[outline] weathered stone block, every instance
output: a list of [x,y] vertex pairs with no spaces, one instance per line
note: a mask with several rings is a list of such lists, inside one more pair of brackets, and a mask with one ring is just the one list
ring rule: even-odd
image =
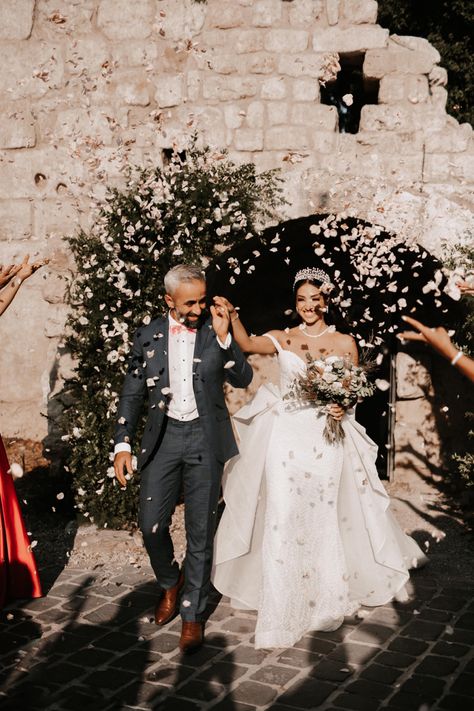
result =
[[182,40],[183,36],[192,37],[198,34],[203,28],[208,8],[208,4],[193,2],[176,2],[176,0],[160,0],[157,8],[159,11],[159,23],[160,29],[166,39],[174,42],[178,42]]
[[424,173],[424,178],[426,182],[432,182],[451,183],[455,181],[464,181],[470,183],[474,183],[474,153],[465,152],[452,154],[445,153],[437,154],[430,153],[425,156]]
[[155,80],[155,97],[154,97],[160,108],[165,108],[175,106],[181,103],[183,99],[183,79],[182,75],[160,75]]
[[326,12],[328,24],[332,26],[337,24],[339,19],[340,4],[340,0],[326,0]]
[[261,151],[263,148],[263,132],[261,129],[245,128],[235,130],[234,141],[234,145],[237,150],[248,151]]
[[308,45],[309,36],[308,31],[292,29],[275,29],[265,32],[264,46],[266,50],[270,52],[291,54],[305,51]]
[[423,137],[414,131],[395,133],[381,130],[372,132],[360,131],[356,134],[339,134],[340,142],[345,141],[352,141],[356,145],[358,151],[363,150],[370,152],[379,151],[383,153],[387,152],[388,145],[391,153],[407,155],[423,154]]
[[111,49],[109,44],[99,33],[77,38],[67,43],[65,49],[65,64],[68,72],[72,74],[82,75],[85,71],[92,75],[100,74],[102,70],[106,69],[112,58]]
[[131,3],[127,0],[101,0],[98,10],[97,19],[98,28],[111,40],[145,39],[151,35],[155,13],[155,3],[151,0],[140,0],[140,2]]
[[390,38],[390,44],[393,45],[399,46],[413,52],[420,52],[430,57],[433,63],[436,64],[441,61],[441,56],[437,49],[425,38],[412,36],[401,36],[393,33]]
[[4,104],[0,109],[0,148],[5,149],[24,148],[33,147],[36,143],[35,121],[28,106],[20,102],[15,102],[10,104]]
[[31,40],[26,43],[16,45],[14,52],[9,44],[0,46],[0,65],[2,69],[0,76],[0,94],[6,94],[9,100],[13,100],[21,98],[39,98],[51,90],[61,87],[63,80],[63,70],[62,49],[42,42],[36,42]]
[[265,54],[255,54],[248,57],[246,66],[246,70],[248,73],[261,74],[270,74],[275,72],[276,68],[276,59],[273,55]]
[[289,104],[285,102],[266,102],[267,114],[267,120],[270,126],[285,124],[289,123]]
[[428,53],[421,51],[405,49],[391,43],[386,49],[378,49],[368,50],[365,56],[363,67],[364,76],[371,78],[380,78],[387,74],[395,72],[410,74],[428,74],[432,71],[434,63],[432,56]]
[[285,127],[276,127],[268,129],[265,134],[264,145],[266,150],[306,150],[312,145],[307,132],[304,128],[287,126]]
[[198,71],[188,71],[186,76],[187,84],[187,100],[193,102],[197,101],[200,97],[202,82],[202,74]]
[[78,181],[83,184],[86,165],[71,154],[65,149],[55,149],[52,145],[45,148],[36,148],[26,151],[13,153],[9,152],[0,154],[0,199],[33,198],[50,196],[55,197],[58,186],[63,185],[71,189]]
[[438,66],[434,66],[432,70],[429,75],[429,82],[430,86],[446,86],[448,82],[448,75],[447,70],[443,67]]
[[335,131],[338,124],[338,116],[336,107],[319,104],[308,105],[307,103],[292,104],[291,111],[291,116],[290,123],[296,125],[305,125],[310,126],[316,131]]
[[257,0],[253,8],[252,23],[254,26],[261,27],[270,27],[281,20],[282,12],[282,3],[274,0]]
[[321,75],[322,67],[324,63],[324,55],[298,54],[299,55],[286,56],[284,55],[280,56],[278,64],[278,73],[294,77],[308,76],[317,78]]
[[325,4],[322,0],[293,0],[289,8],[289,17],[290,25],[295,26],[302,26],[306,27],[312,24],[322,17]]
[[238,54],[244,53],[257,52],[263,50],[264,42],[265,32],[258,30],[247,30],[243,29],[238,32],[235,43],[235,49]]
[[287,93],[287,89],[285,79],[284,77],[274,77],[267,80],[262,84],[261,95],[262,99],[269,100],[279,100],[285,98]]
[[[0,202],[0,240],[19,240],[31,238],[32,226],[31,202],[27,200],[6,200]],[[5,255],[1,258],[5,261]]]
[[246,118],[246,122],[250,128],[259,128],[263,127],[265,118],[265,104],[262,102],[252,102],[247,106]]
[[134,70],[130,70],[114,75],[114,95],[119,97],[122,103],[128,106],[147,106],[150,104],[151,84],[146,74],[140,71]]
[[35,232],[35,237],[43,239],[53,237],[61,237],[72,234],[79,228],[79,214],[76,205],[68,199],[60,199],[48,200],[38,200],[33,203],[33,209]]
[[[54,126],[54,135],[66,144],[74,142],[80,144],[97,142],[106,145],[111,145],[114,139],[113,131],[106,117],[106,111],[99,112],[91,109],[91,110],[76,108],[71,108],[57,113],[56,120]],[[110,114],[114,113],[110,107]]]
[[22,40],[26,39],[30,36],[33,24],[33,20],[35,0],[3,0],[0,4],[0,40]]
[[320,93],[319,83],[317,80],[310,78],[293,79],[292,85],[293,97],[295,101],[300,101],[311,102],[318,101]]
[[244,17],[244,10],[237,4],[231,0],[220,0],[220,2],[215,5],[210,6],[208,11],[207,20],[210,27],[214,27],[220,29],[226,29],[238,27],[245,24]]
[[377,21],[378,3],[374,0],[343,0],[343,16],[346,21],[352,24],[373,24]]
[[464,123],[459,126],[446,128],[442,131],[430,131],[429,126],[425,139],[425,149],[427,153],[445,153],[462,152],[467,150],[473,146],[473,142],[474,134],[472,126],[468,123]]
[[56,42],[60,36],[66,35],[68,39],[93,32],[93,19],[97,5],[96,0],[82,0],[78,2],[72,2],[68,0],[45,0],[36,3],[34,13],[34,34],[35,38]]
[[[119,67],[129,66],[132,67],[142,67],[149,68],[156,65],[160,62],[160,68],[164,69],[161,65],[164,59],[162,55],[160,57],[159,46],[155,41],[132,40],[114,44],[112,49],[113,59],[117,62]],[[108,48],[110,43],[105,43]]]
[[320,131],[311,132],[311,134],[313,147],[317,154],[331,154],[336,150],[338,134],[337,133],[328,131]]
[[228,129],[233,129],[239,128],[241,127],[245,117],[245,112],[239,104],[226,104],[224,107],[224,113],[225,123]]
[[215,72],[219,74],[229,75],[238,72],[238,65],[237,58],[232,54],[220,54],[214,56],[208,60],[210,68]]
[[446,88],[442,86],[432,86],[430,90],[431,98],[430,104],[440,110],[445,110],[446,108],[448,97],[448,92]]
[[430,95],[428,82],[428,78],[424,75],[389,74],[381,78],[378,97],[380,103],[394,104],[402,102],[408,101],[414,104],[427,101]]
[[341,53],[346,53],[386,47],[388,42],[389,30],[376,26],[358,26],[345,29],[337,27],[330,27],[326,29],[317,30],[313,36],[313,48],[315,52],[335,51]]
[[257,81],[253,78],[236,76],[223,79],[222,77],[212,77],[206,78],[203,82],[203,94],[204,98],[210,100],[223,101],[241,99],[254,96],[257,92]]
[[406,107],[382,105],[366,105],[362,107],[359,131],[376,131],[380,130],[387,131],[408,131],[414,129],[414,107]]

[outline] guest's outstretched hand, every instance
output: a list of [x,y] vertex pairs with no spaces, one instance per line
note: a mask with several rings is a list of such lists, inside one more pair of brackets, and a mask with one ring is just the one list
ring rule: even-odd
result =
[[451,359],[456,355],[457,350],[445,328],[441,327],[431,328],[411,317],[407,316],[401,316],[404,321],[417,330],[415,331],[405,331],[398,334],[399,339],[411,341],[421,341],[429,344],[439,353],[446,358]]
[[29,262],[29,255],[27,254],[20,265],[18,265],[18,269],[16,273],[17,278],[21,279],[23,281],[30,277],[34,273],[40,268],[48,263],[50,261],[47,259],[42,259],[32,263]]
[[21,265],[9,264],[11,265],[0,265],[0,289],[4,286],[17,274],[21,267]]
[[420,341],[428,343],[437,352],[442,356],[450,361],[452,365],[457,367],[459,371],[474,382],[474,360],[462,352],[458,350],[452,342],[448,332],[443,327],[431,328],[411,317],[407,316],[402,316],[403,320],[417,330],[418,332],[407,331],[397,334],[401,340],[416,341]]

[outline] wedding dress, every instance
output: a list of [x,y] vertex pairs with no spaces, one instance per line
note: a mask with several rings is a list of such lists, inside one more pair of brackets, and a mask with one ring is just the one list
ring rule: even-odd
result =
[[215,587],[230,598],[234,607],[258,610],[255,647],[290,647],[310,630],[334,630],[362,604],[371,606],[382,605],[394,598],[407,599],[405,585],[409,577],[408,569],[424,563],[427,559],[414,540],[402,532],[389,510],[389,499],[375,468],[376,446],[349,412],[341,420],[345,435],[343,443],[327,444],[323,437],[326,414],[320,409],[284,398],[295,377],[306,369],[305,363],[297,354],[281,348],[277,340],[267,334],[278,351],[281,392],[273,385],[262,385],[253,400],[233,416],[240,438],[240,454],[229,462],[225,470],[223,487],[226,506],[216,534],[212,580]]

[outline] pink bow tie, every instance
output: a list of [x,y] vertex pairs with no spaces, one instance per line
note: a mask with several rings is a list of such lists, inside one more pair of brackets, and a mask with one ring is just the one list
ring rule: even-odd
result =
[[194,334],[196,333],[196,329],[189,328],[181,324],[170,324],[170,334],[174,336],[176,335],[180,335],[184,333],[189,333]]

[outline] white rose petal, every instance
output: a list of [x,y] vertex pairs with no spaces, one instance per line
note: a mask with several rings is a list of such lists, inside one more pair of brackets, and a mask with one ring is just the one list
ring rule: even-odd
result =
[[383,379],[376,379],[375,382],[376,386],[379,390],[384,391],[388,390],[390,388],[390,384],[387,380]]
[[24,473],[23,469],[19,463],[12,463],[10,467],[10,473],[14,479],[18,479],[23,477]]
[[65,493],[61,492],[56,495],[57,500],[63,500],[65,495],[63,494]]
[[226,369],[230,369],[231,368],[235,365],[235,361],[229,360],[231,361],[227,361],[224,365],[225,370]]

